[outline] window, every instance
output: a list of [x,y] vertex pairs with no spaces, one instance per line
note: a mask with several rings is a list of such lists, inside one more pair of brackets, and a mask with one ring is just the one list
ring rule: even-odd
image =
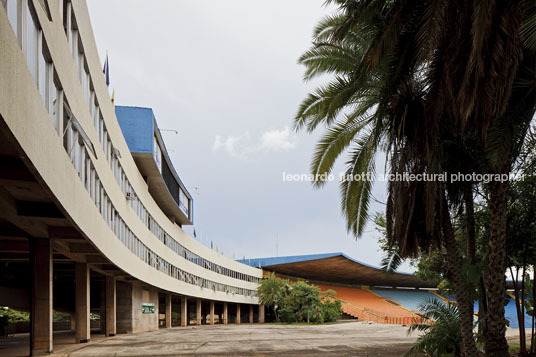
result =
[[101,115],[99,111],[99,125],[98,129],[99,135],[99,140],[102,144],[103,140],[103,131],[105,130],[104,128],[104,124],[102,115]]
[[57,2],[58,4],[59,18],[62,19],[63,19],[64,3],[64,1],[62,0],[58,0]]
[[80,42],[80,38],[77,34],[77,38],[76,43],[78,43],[78,48],[75,53],[75,59],[78,72],[79,76],[80,83],[83,84],[83,75],[82,75],[84,71],[84,57],[81,46]]
[[103,149],[105,156],[107,156],[107,147],[106,143],[107,139],[107,131],[103,123],[103,121],[101,121],[103,127],[102,132],[102,141],[101,141]]
[[56,85],[55,81],[53,79],[52,82],[50,86],[51,87],[50,100],[50,114],[52,118],[54,128],[58,131],[59,123],[59,105],[60,91]]
[[71,11],[71,21],[70,35],[69,37],[71,53],[72,54],[75,61],[75,65],[77,65],[78,41],[78,32],[77,30],[74,16]]
[[[72,136],[71,141],[72,142],[70,147],[69,148],[69,154],[76,171],[79,173],[79,162],[78,158],[79,154],[77,142],[78,142],[78,134],[77,130],[71,129]],[[72,128],[72,124],[71,127]]]
[[38,70],[39,74],[39,89],[44,103],[47,111],[51,112],[51,104],[50,100],[52,95],[53,88],[51,88],[52,84],[52,63],[47,59],[48,57],[45,53],[45,46],[43,41],[43,48],[39,56],[39,66]]
[[38,39],[39,31],[37,26],[34,20],[30,7],[30,3],[28,3],[28,7],[26,9],[26,18],[27,40],[26,52],[28,66],[33,77],[37,84],[38,66]]
[[20,37],[19,24],[20,15],[21,0],[7,0],[7,4],[5,0],[3,2],[5,8],[6,8],[8,19],[15,34],[19,41],[20,46],[21,35]]
[[[63,123],[63,141],[65,150],[66,150],[68,154],[72,145],[72,132],[71,119],[69,115],[69,110],[66,103],[65,103],[63,113],[64,114]],[[65,98],[64,101],[65,102]]]
[[110,140],[108,136],[107,138],[106,150],[107,160],[110,164],[111,161],[112,155],[112,145]]
[[156,137],[154,137],[154,148],[153,152],[154,158],[156,165],[160,172],[162,172],[162,161],[161,163],[162,157],[162,153]]
[[89,92],[90,82],[89,75],[85,69],[84,63],[83,54],[81,54],[82,61],[81,66],[81,72],[82,70],[81,77],[81,81],[84,97],[86,98],[86,102],[90,105],[90,90]]
[[71,8],[71,4],[69,0],[61,0],[63,1],[62,10],[63,23],[65,34],[70,42],[69,38],[70,20]]
[[[99,131],[99,107],[97,103],[95,101],[94,105],[94,109],[93,118],[95,128]],[[100,142],[100,137],[99,140]]]

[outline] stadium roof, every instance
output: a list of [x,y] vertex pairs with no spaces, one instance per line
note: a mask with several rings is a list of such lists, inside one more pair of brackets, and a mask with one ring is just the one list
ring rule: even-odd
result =
[[265,270],[292,277],[302,278],[314,281],[353,285],[361,285],[395,287],[430,288],[436,288],[435,284],[423,280],[412,274],[406,273],[387,273],[379,268],[358,261],[340,252],[334,253],[294,256],[250,259],[237,260],[244,264],[261,268]]

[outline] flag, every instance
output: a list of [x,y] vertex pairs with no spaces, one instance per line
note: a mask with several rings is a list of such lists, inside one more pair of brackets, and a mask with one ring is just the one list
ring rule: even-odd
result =
[[103,69],[104,76],[105,75],[106,84],[108,87],[110,83],[109,74],[109,69],[108,56],[107,54]]
[[111,101],[114,106],[114,101],[115,91],[114,89],[112,93],[111,100]]
[[196,237],[196,232],[194,228],[193,235],[195,239]]

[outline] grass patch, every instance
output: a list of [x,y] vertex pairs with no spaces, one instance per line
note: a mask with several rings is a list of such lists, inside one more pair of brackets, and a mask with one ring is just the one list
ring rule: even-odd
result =
[[[520,348],[520,344],[510,343],[509,346],[509,352],[512,354],[517,355],[518,352],[519,354]],[[528,343],[526,349],[529,350],[530,350],[531,347]]]
[[311,323],[303,322],[289,322],[291,323],[283,322],[270,322],[264,324],[268,325],[285,325],[304,326],[309,326],[324,325],[328,325],[335,324],[338,322],[336,321],[332,322],[317,323],[309,322]]

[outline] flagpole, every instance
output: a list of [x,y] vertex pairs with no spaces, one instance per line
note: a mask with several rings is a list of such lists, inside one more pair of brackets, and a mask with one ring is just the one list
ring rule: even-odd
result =
[[278,233],[276,233],[276,257],[278,257]]

